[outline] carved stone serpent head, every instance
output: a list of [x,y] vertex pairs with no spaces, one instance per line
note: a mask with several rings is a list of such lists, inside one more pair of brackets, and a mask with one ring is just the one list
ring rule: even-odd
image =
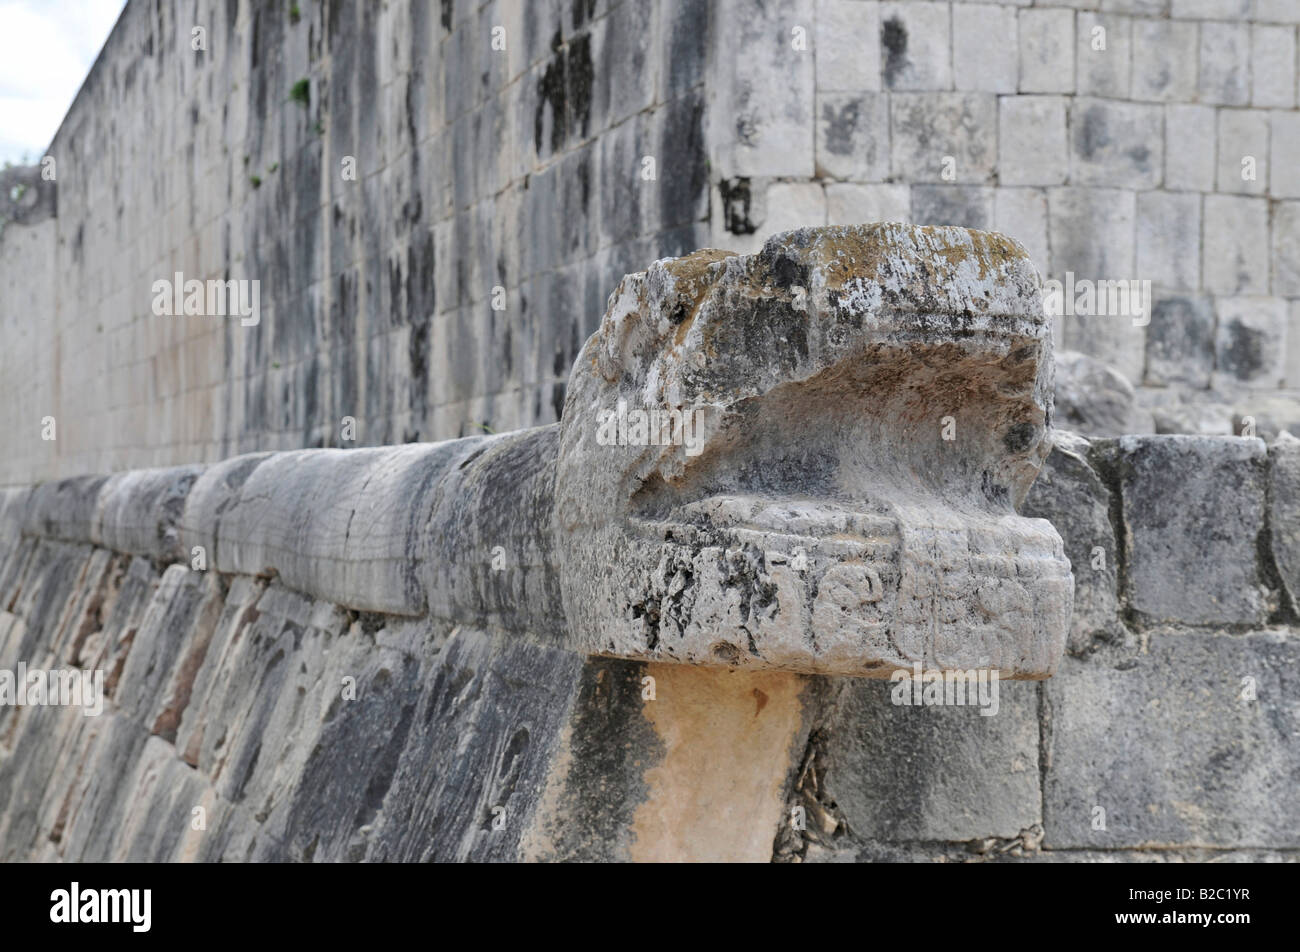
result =
[[1038,275],[1020,244],[1000,235],[963,229],[892,224],[803,229],[777,235],[752,257],[710,250],[659,262],[622,280],[572,371],[562,422],[556,477],[556,553],[566,616],[576,643],[594,654],[881,677],[918,662],[926,669],[996,668],[1005,677],[1048,677],[1062,654],[1074,585],[1058,534],[1048,522],[1015,514],[1051,446],[1052,372],[1050,328],[1042,306]]

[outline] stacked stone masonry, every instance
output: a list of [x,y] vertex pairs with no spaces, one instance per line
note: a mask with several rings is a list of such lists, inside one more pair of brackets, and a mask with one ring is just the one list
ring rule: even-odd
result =
[[[1289,0],[1061,0],[994,3],[854,0],[618,2],[271,3],[200,0],[192,9],[130,1],[48,151],[56,177],[6,172],[0,262],[0,394],[13,440],[0,466],[0,483],[226,458],[242,452],[444,439],[556,421],[568,368],[619,277],[656,258],[706,246],[755,251],[767,235],[796,226],[891,220],[997,229],[1022,241],[1045,278],[1152,281],[1154,311],[1145,327],[1114,316],[1062,319],[1057,344],[1106,359],[1158,402],[1170,391],[1233,391],[1240,415],[1279,416],[1279,426],[1300,424],[1293,401],[1273,410],[1267,395],[1300,389],[1300,112],[1297,94],[1297,5]],[[250,328],[228,318],[160,318],[151,311],[153,281],[186,278],[260,281],[261,321]],[[1225,412],[1199,426],[1233,433]],[[57,420],[57,440],[41,439],[46,417]]]
[[[1300,769],[1293,673],[1300,658],[1294,601],[1300,582],[1294,495],[1276,490],[1300,482],[1300,442],[1166,436],[1087,442],[1063,433],[1025,508],[1057,525],[1074,564],[1079,604],[1065,662],[1049,681],[1004,682],[996,717],[969,708],[893,706],[889,682],[583,657],[542,625],[528,638],[464,609],[458,624],[407,600],[407,567],[363,546],[340,559],[282,550],[255,573],[242,554],[291,537],[295,529],[229,516],[284,464],[300,467],[299,489],[331,491],[355,479],[357,454],[326,450],[242,457],[214,467],[184,467],[53,482],[0,495],[0,668],[75,666],[107,670],[109,700],[98,718],[67,707],[0,707],[0,855],[3,859],[308,860],[704,859],[833,861],[882,859],[995,860],[1296,859]],[[440,462],[401,446],[377,451],[368,466],[428,488]],[[1182,512],[1167,511],[1171,487],[1192,481]],[[354,496],[340,516],[366,516],[369,504]],[[207,547],[206,571],[192,568],[194,545]],[[810,818],[803,832],[788,823],[796,805]],[[206,830],[191,829],[196,806],[205,809]],[[339,584],[351,576],[371,579],[368,590]],[[344,677],[355,678],[355,699],[343,700]]]

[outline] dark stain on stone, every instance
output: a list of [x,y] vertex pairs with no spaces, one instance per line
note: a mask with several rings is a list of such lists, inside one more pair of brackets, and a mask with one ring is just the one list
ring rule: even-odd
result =
[[724,227],[730,234],[743,235],[754,234],[756,226],[751,219],[751,200],[750,178],[741,177],[731,180],[722,180],[719,185],[720,190]]
[[1038,427],[1033,422],[1021,422],[1010,427],[1003,437],[1003,442],[1008,451],[1012,453],[1021,453],[1027,451],[1034,443],[1038,435]]
[[1097,153],[1111,142],[1103,110],[1096,106],[1085,110],[1081,121],[1078,125],[1075,137],[1075,147],[1078,154],[1085,159],[1093,159]]
[[1229,372],[1240,379],[1248,380],[1262,371],[1266,365],[1266,351],[1268,347],[1268,336],[1259,330],[1248,326],[1235,319],[1227,324],[1228,345],[1220,349],[1218,363],[1220,370]]
[[449,32],[451,31],[452,27],[454,7],[454,0],[440,0],[440,21],[443,28]]
[[700,217],[701,211],[707,208],[708,169],[704,130],[704,100],[698,95],[692,94],[665,106],[663,130],[658,149],[663,163],[658,181],[658,195],[661,221],[665,227],[686,224]]
[[565,780],[565,815],[560,818],[555,837],[555,860],[593,861],[625,859],[626,843],[638,805],[647,799],[650,791],[644,779],[646,770],[663,759],[666,749],[645,714],[646,704],[642,699],[642,680],[647,670],[644,663],[591,657],[584,666],[571,720],[571,767]]
[[548,106],[551,119],[549,150],[552,154],[559,151],[570,134],[586,135],[589,127],[593,70],[589,36],[584,35],[571,40],[567,45],[557,29],[551,40],[553,55],[538,83],[538,96],[534,119],[535,147],[540,157],[546,148],[545,119]]
[[905,24],[897,17],[891,17],[882,24],[881,33],[881,41],[886,53],[884,72],[885,86],[892,88],[910,63],[906,55],[908,40]]
[[574,0],[572,21],[574,30],[576,30],[593,17],[595,13],[597,5],[597,0]]
[[853,150],[853,134],[857,127],[859,116],[859,101],[853,100],[836,109],[832,103],[823,104],[823,120],[827,123],[826,134],[826,147],[828,152],[838,155],[851,155]]

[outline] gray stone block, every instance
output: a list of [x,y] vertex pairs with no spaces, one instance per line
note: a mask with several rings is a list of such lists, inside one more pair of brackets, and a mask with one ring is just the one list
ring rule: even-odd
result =
[[1235,297],[1217,299],[1218,321],[1215,341],[1216,351],[1216,380],[1228,383],[1244,382],[1271,388],[1279,386],[1286,372],[1284,363],[1287,310],[1286,302],[1278,298],[1260,297]]
[[1147,21],[1135,21],[1129,17],[1115,14],[1115,4],[1109,4],[1106,12],[1099,14],[1080,12],[1077,21],[1076,53],[1077,93],[1082,96],[1104,97],[1118,99],[1128,99],[1134,67],[1133,60],[1134,32],[1136,25]]
[[913,185],[912,190],[912,216],[916,223],[922,225],[950,225],[983,230],[991,230],[993,225],[993,189],[988,187],[941,185]]
[[[1133,64],[1132,97],[1139,100],[1186,103],[1195,99],[1198,86],[1197,64],[1198,48],[1198,29],[1196,23],[1144,18],[1133,21]],[[1179,141],[1171,134],[1167,136],[1169,153],[1182,153],[1190,143],[1185,140]]]
[[953,88],[949,6],[943,3],[923,2],[883,2],[880,7],[880,37],[883,80],[884,88],[897,91],[928,91],[949,90]]
[[[1247,105],[1250,99],[1250,24],[1243,21],[1246,15],[1244,11],[1239,14],[1228,14],[1229,18],[1241,16],[1233,22],[1219,22],[1200,31],[1200,44],[1198,89],[1200,102],[1239,106]],[[1233,0],[1235,6],[1244,7],[1247,1]]]
[[1074,75],[1075,37],[1075,13],[1065,9],[1035,9],[1018,11],[1018,45],[1020,61],[1019,91],[1023,93],[1075,93]]
[[1294,741],[1300,729],[1289,683],[1300,654],[1293,632],[1269,631],[1238,635],[1162,630],[1151,633],[1140,648],[1112,649],[1085,662],[1068,657],[1057,676],[1046,684],[1046,780],[1044,790],[1045,843],[1049,848],[1106,849],[1186,845],[1228,848],[1293,848],[1300,844],[1295,818],[1300,808],[1300,746]]
[[1153,304],[1151,320],[1147,330],[1145,382],[1156,387],[1178,382],[1202,389],[1209,386],[1215,359],[1215,313],[1211,300],[1201,295],[1159,297]]
[[1292,27],[1268,25],[1254,23],[1251,29],[1251,63],[1252,67],[1251,104],[1257,107],[1291,109],[1296,105],[1296,30]]
[[816,87],[819,94],[838,91],[857,93],[879,91],[881,87],[880,5],[874,2],[865,3],[854,0],[816,0]]
[[889,121],[887,97],[883,94],[857,93],[819,93],[817,99],[817,171],[819,176],[862,182],[878,182],[888,178],[890,169]]
[[1175,290],[1195,291],[1200,285],[1201,199],[1199,195],[1154,191],[1140,193],[1137,198],[1136,275],[1142,280],[1150,281],[1157,287]]
[[1017,13],[1014,6],[982,3],[959,3],[952,7],[953,75],[956,89],[960,91],[977,91],[1003,93],[1016,93],[1018,86],[1018,62],[1016,57],[992,55],[993,51],[1005,48],[1007,44],[1014,43],[1017,35]]
[[890,683],[847,681],[824,722],[826,773],[823,785],[854,838],[899,842],[932,840],[960,841],[989,836],[1012,836],[1040,820],[1038,752],[1037,688],[1033,685],[1002,682],[999,686],[999,710],[994,716],[982,716],[979,709],[962,706],[895,706],[890,697],[896,686]]
[[1207,195],[1204,200],[1204,233],[1202,274],[1205,289],[1211,293],[1227,295],[1248,294],[1261,295],[1270,293],[1269,278],[1270,269],[1268,203],[1265,199],[1222,195]]
[[1128,436],[1095,444],[1092,459],[1119,490],[1122,521],[1121,592],[1132,618],[1144,625],[1169,624],[1224,626],[1260,625],[1269,619],[1277,599],[1267,588],[1258,563],[1258,537],[1264,526],[1265,448],[1262,440],[1231,437],[1171,436]]
[[892,170],[895,177],[906,182],[944,182],[945,157],[952,157],[956,183],[983,183],[991,180],[997,159],[997,97],[991,94],[970,93],[934,94],[902,93],[890,96]]
[[1156,187],[1162,179],[1164,145],[1161,136],[1152,132],[1160,128],[1161,112],[1158,106],[1078,97],[1070,106],[1071,147],[1071,183],[1078,185],[1096,185],[1142,189]]
[[1267,113],[1257,110],[1219,109],[1218,114],[1218,156],[1217,191],[1225,193],[1252,194],[1258,195],[1267,194],[1269,178],[1269,121]]
[[1069,158],[1066,130],[1066,98],[1057,96],[1001,96],[999,100],[999,182],[1003,185],[1059,185],[1065,182],[1069,174]]
[[1056,444],[1020,510],[1023,514],[1046,519],[1054,525],[1062,537],[1066,555],[1070,560],[1075,581],[1073,611],[1067,648],[1072,655],[1087,652],[1096,638],[1110,639],[1120,634],[1117,570],[1118,554],[1114,531],[1110,521],[1112,494],[1087,460],[1088,442],[1065,432],[1058,432]]
[[1279,297],[1300,297],[1300,201],[1286,201],[1273,203],[1272,234],[1272,293]]
[[206,467],[199,465],[132,471],[111,476],[101,489],[92,537],[93,543],[118,552],[151,557],[163,562],[189,560],[181,546],[178,526],[190,489]]
[[1270,551],[1279,575],[1279,581],[1292,613],[1300,615],[1300,440],[1288,433],[1283,433],[1269,448],[1268,517]]

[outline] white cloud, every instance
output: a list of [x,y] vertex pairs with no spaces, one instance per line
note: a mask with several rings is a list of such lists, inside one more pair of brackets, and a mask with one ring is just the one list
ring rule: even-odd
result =
[[49,144],[124,6],[124,0],[0,0],[0,161],[20,162],[25,153],[29,161],[37,161]]

